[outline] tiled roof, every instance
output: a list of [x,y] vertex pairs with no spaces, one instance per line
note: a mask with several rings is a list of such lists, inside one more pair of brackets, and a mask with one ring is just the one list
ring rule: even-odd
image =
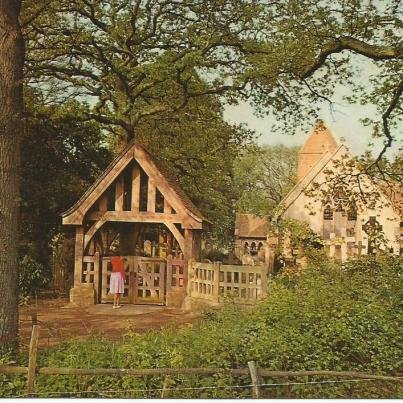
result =
[[251,214],[244,214],[238,213],[236,216],[236,225],[235,223],[236,236],[239,238],[266,238],[268,230],[268,222],[266,218],[261,217]]

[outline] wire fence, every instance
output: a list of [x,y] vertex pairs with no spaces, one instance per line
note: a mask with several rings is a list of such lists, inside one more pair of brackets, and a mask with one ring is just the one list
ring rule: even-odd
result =
[[[221,385],[211,386],[189,387],[165,388],[147,388],[108,390],[96,390],[74,391],[54,391],[34,392],[30,394],[23,394],[15,396],[17,398],[41,396],[46,395],[75,395],[96,394],[103,395],[112,394],[142,393],[165,392],[198,391],[226,389],[244,389],[256,387],[263,388],[278,387],[293,386],[297,385],[301,386],[308,385],[323,385],[334,384],[349,383],[370,382],[379,381],[378,379],[364,378],[362,379],[327,380],[317,381],[295,382],[273,383],[267,383],[239,385]],[[396,379],[403,379],[403,377],[396,377]]]
[[[368,374],[350,371],[273,371],[261,368],[257,368],[254,361],[248,361],[248,368],[158,368],[144,369],[110,368],[67,368],[37,367],[37,348],[39,336],[39,325],[33,325],[29,349],[29,361],[27,367],[19,366],[0,366],[0,374],[27,375],[27,392],[14,397],[54,396],[69,395],[80,396],[88,394],[103,395],[111,395],[137,393],[149,394],[161,392],[161,397],[174,393],[190,391],[208,391],[249,389],[252,396],[256,398],[261,397],[263,389],[311,385],[326,385],[381,381],[403,384],[403,376],[388,376]],[[48,376],[62,375],[79,376],[108,376],[112,375],[145,377],[152,376],[164,376],[164,383],[162,388],[147,388],[108,390],[59,391],[46,391],[40,392],[34,390],[37,375]],[[175,375],[196,376],[218,375],[223,374],[234,376],[248,376],[252,383],[232,385],[228,384],[224,385],[178,387],[172,388],[165,382]],[[289,377],[342,377],[348,379],[289,381]],[[264,382],[263,378],[285,379],[288,381],[270,383]]]

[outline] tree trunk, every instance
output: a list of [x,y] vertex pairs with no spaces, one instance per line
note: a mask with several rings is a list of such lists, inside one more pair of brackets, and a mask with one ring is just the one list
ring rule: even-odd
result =
[[20,150],[20,145],[23,126],[23,83],[24,43],[19,23],[20,1],[16,0],[0,0],[0,7],[0,352],[4,352],[16,346],[18,331],[18,221]]

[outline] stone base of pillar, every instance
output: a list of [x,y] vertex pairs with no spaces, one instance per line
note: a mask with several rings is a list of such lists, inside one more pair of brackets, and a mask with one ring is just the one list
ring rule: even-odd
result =
[[166,298],[166,306],[171,307],[175,307],[179,308],[182,307],[184,301],[187,294],[185,289],[180,289],[176,290],[171,290],[167,293]]
[[70,291],[70,303],[73,305],[82,307],[84,306],[88,306],[96,304],[96,293],[91,283],[90,285],[83,285],[74,287]]
[[221,306],[219,302],[202,299],[195,298],[187,296],[184,300],[181,307],[184,310],[190,312],[201,312],[206,309],[213,307],[217,307],[217,308]]

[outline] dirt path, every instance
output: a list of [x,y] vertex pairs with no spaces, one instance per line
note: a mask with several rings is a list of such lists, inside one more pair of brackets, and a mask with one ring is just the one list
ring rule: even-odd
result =
[[20,312],[20,332],[23,344],[28,346],[32,326],[30,314],[36,310],[39,324],[41,326],[39,348],[45,348],[70,339],[84,339],[94,336],[101,336],[111,340],[121,340],[129,327],[137,332],[144,332],[151,329],[158,329],[169,324],[180,326],[196,322],[200,318],[197,314],[186,312],[180,309],[149,305],[128,305],[116,310],[109,304],[100,304],[85,308],[78,308],[69,306],[68,299],[58,299],[38,301],[38,307],[33,306],[21,307]]

